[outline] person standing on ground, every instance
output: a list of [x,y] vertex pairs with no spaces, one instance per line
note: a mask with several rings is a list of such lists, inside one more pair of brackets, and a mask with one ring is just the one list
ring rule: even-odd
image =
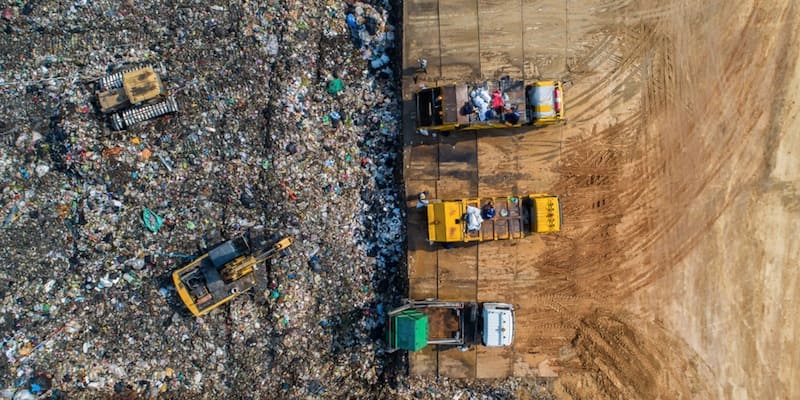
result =
[[422,73],[427,74],[427,60],[423,58],[419,59],[418,58],[419,68],[422,72]]
[[428,203],[427,196],[428,196],[428,192],[427,191],[423,191],[418,194],[418,201],[416,207],[417,208],[421,208],[425,207]]

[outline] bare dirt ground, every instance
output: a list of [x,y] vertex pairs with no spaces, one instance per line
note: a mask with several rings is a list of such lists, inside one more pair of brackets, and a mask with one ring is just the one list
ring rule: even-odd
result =
[[[564,142],[558,186],[571,195],[563,213],[577,217],[576,229],[564,233],[572,245],[562,247],[564,237],[556,239],[561,254],[553,254],[553,266],[569,256],[571,272],[559,291],[570,293],[598,308],[581,317],[572,343],[576,364],[586,371],[564,373],[558,387],[565,398],[772,398],[800,397],[800,387],[794,378],[798,372],[797,323],[794,318],[800,305],[797,299],[799,247],[794,239],[798,231],[798,185],[797,128],[797,51],[793,47],[798,25],[798,9],[790,2],[643,2],[613,10],[615,23],[603,27],[600,42],[587,58],[576,57],[571,69],[576,83],[584,74],[600,79],[584,93],[572,93],[572,120],[592,129]],[[604,74],[591,66],[610,62],[617,65]]]
[[[523,22],[492,23],[493,1],[478,1],[480,51],[444,51],[430,62],[431,80],[447,81],[471,77],[494,78],[507,74],[569,80],[565,97],[569,125],[511,136],[478,134],[475,145],[454,143],[451,148],[475,146],[475,179],[450,180],[440,161],[438,180],[426,176],[419,161],[429,149],[421,144],[406,154],[407,193],[434,186],[442,197],[475,190],[482,196],[543,189],[562,196],[565,225],[560,235],[527,238],[518,245],[491,243],[477,247],[477,296],[501,297],[511,287],[529,290],[502,300],[520,303],[518,336],[508,365],[500,354],[484,359],[478,350],[478,376],[555,376],[554,393],[564,399],[627,398],[800,398],[798,335],[799,242],[800,122],[800,71],[796,46],[800,9],[793,1],[522,1]],[[442,293],[442,276],[414,280],[414,269],[437,257],[441,273],[443,253],[417,251],[420,240],[409,240],[411,293]],[[406,63],[448,42],[450,36],[428,34],[431,40],[405,48]],[[525,33],[521,52],[496,37],[512,37],[517,28]],[[438,7],[439,19],[462,8]],[[455,44],[467,48],[471,39],[463,34]],[[415,223],[410,212],[409,236]]]

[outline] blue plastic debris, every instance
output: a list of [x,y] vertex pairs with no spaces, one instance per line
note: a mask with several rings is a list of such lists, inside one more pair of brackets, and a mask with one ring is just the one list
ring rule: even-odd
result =
[[148,208],[144,208],[142,216],[143,222],[145,227],[149,230],[154,233],[159,230],[163,223],[163,218]]

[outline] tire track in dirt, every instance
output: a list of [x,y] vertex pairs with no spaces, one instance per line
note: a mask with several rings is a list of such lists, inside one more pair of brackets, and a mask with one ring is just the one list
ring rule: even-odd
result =
[[[757,158],[748,166],[737,165],[737,168],[731,168],[735,160],[754,156],[746,154],[750,146],[753,134],[762,130],[766,121],[771,119],[764,110],[751,107],[752,103],[762,103],[756,99],[752,99],[747,102],[728,102],[722,104],[723,110],[711,108],[718,105],[708,105],[698,114],[707,115],[714,113],[725,116],[748,116],[740,120],[723,118],[719,121],[697,123],[690,121],[686,122],[687,133],[678,140],[664,145],[661,149],[662,153],[676,155],[679,159],[672,162],[681,163],[680,158],[697,166],[691,179],[686,179],[685,175],[671,174],[668,169],[653,183],[660,183],[663,188],[672,188],[669,202],[672,206],[659,207],[660,228],[644,232],[636,248],[638,253],[678,229],[683,239],[676,242],[677,246],[651,263],[651,267],[662,266],[659,270],[652,269],[635,280],[630,292],[636,291],[667,271],[669,267],[682,259],[699,243],[699,239],[715,222],[728,207],[733,199],[746,188],[764,161]],[[747,51],[755,45],[753,41],[754,21],[767,18],[760,9],[753,9],[741,31],[741,35],[732,39],[739,44],[725,62],[723,76],[742,76],[742,81],[755,83],[751,86],[735,89],[724,80],[717,80],[708,91],[718,93],[720,98],[752,98],[762,85],[760,76],[772,75],[758,68],[745,70],[746,63],[742,63]],[[698,201],[713,205],[702,215],[693,215],[691,223],[685,211]],[[742,184],[729,187],[723,192],[714,189],[714,182],[736,181]],[[665,195],[651,199],[664,205]],[[714,123],[718,124],[716,129],[707,129]],[[677,108],[674,103],[666,102],[671,106]],[[770,101],[765,97],[764,104]],[[669,91],[678,92],[678,88]]]
[[[561,237],[556,239],[552,249],[545,256],[544,264],[566,265],[559,261],[567,258],[571,281],[576,283],[572,288],[574,294],[599,299],[614,286],[614,279],[606,268],[598,268],[598,265],[620,264],[622,251],[619,241],[615,240],[615,228],[620,222],[623,215],[619,210],[623,208],[618,191],[623,175],[620,167],[631,143],[623,140],[615,140],[620,131],[630,131],[625,135],[633,138],[634,128],[638,123],[635,117],[611,128],[595,132],[587,140],[575,139],[579,144],[567,143],[558,172],[562,178],[556,191],[564,194],[563,209],[565,224],[572,228],[563,232]],[[543,270],[544,279],[558,281],[558,276],[564,274],[563,266],[561,270]],[[563,243],[566,236],[569,244]],[[621,126],[631,126],[627,130]]]
[[579,91],[574,90],[569,94],[570,118],[575,121],[590,121],[607,112],[610,106],[630,100],[638,91],[637,86],[644,78],[642,64],[647,60],[646,56],[657,51],[652,46],[663,33],[659,29],[678,9],[672,3],[641,9],[631,8],[631,2],[614,2],[598,7],[589,8],[593,12],[599,7],[602,12],[592,15],[601,22],[607,21],[607,25],[597,30],[594,35],[601,38],[593,40],[598,42],[569,66],[571,75],[583,75],[580,79],[585,81],[586,75],[601,74],[590,79],[594,82]]
[[[598,116],[608,112],[611,106],[625,101],[626,87],[635,88],[637,83],[642,79],[641,63],[643,56],[652,50],[650,46],[658,32],[649,25],[637,24],[630,27],[622,25],[605,29],[598,45],[585,56],[578,59],[575,66],[569,69],[573,75],[583,75],[596,74],[597,69],[603,72],[591,78],[592,84],[569,92],[570,119],[579,122],[596,120]],[[636,92],[635,89],[627,92]]]
[[[584,58],[580,58],[572,73],[589,73],[601,65],[604,72],[592,77],[593,84],[583,92],[570,93],[572,111],[585,111],[576,121],[589,121],[625,102],[638,102],[638,111],[604,128],[595,127],[588,136],[569,139],[564,145],[562,161],[556,172],[562,177],[554,189],[563,194],[565,229],[562,234],[544,239],[548,249],[541,261],[540,276],[548,293],[578,297],[584,301],[565,301],[545,297],[535,304],[534,336],[551,352],[570,331],[575,332],[575,348],[583,383],[573,386],[565,380],[565,392],[575,398],[656,398],[663,391],[665,375],[691,389],[680,397],[695,397],[699,379],[698,365],[686,365],[679,358],[693,359],[691,351],[680,353],[676,361],[656,349],[662,341],[649,342],[612,312],[597,318],[597,305],[620,303],[636,290],[649,284],[683,257],[728,205],[735,192],[727,189],[711,200],[715,205],[713,213],[687,216],[686,210],[725,173],[724,167],[740,157],[742,136],[731,135],[737,123],[748,133],[758,128],[763,115],[749,111],[750,121],[729,121],[719,129],[706,117],[715,105],[695,102],[691,96],[681,96],[697,84],[684,78],[692,75],[691,64],[676,53],[676,39],[669,17],[674,12],[689,12],[682,8],[659,4],[653,8],[624,14],[654,17],[643,21],[613,25],[603,31],[608,33]],[[700,83],[706,93],[716,97],[731,91],[723,78]],[[722,72],[730,76],[746,72],[736,61],[740,50],[729,53]],[[718,115],[742,115],[741,105],[728,103]],[[619,89],[625,85],[642,85],[641,97]],[[663,135],[663,129],[676,129],[678,135]],[[677,249],[660,246],[663,241],[677,244]],[[584,320],[563,317],[571,312]],[[687,146],[708,151],[687,152]],[[688,377],[672,375],[685,370]],[[695,174],[687,180],[686,170]],[[742,93],[730,93],[736,99]],[[705,132],[723,131],[713,135]]]
[[[543,264],[564,267],[560,275],[555,267],[542,269],[542,277],[555,292],[592,298],[594,304],[623,304],[633,293],[660,278],[689,253],[740,193],[751,184],[765,165],[763,156],[749,149],[760,148],[760,133],[769,126],[770,112],[752,104],[769,104],[770,94],[781,91],[774,82],[766,86],[762,77],[774,75],[786,61],[765,49],[788,45],[769,46],[769,41],[787,41],[793,34],[781,34],[785,39],[772,39],[763,22],[779,20],[786,12],[784,6],[756,3],[747,13],[741,25],[731,24],[727,38],[701,37],[698,41],[712,57],[708,60],[691,60],[691,54],[679,52],[693,32],[683,25],[675,25],[675,20],[703,20],[710,15],[720,21],[733,20],[730,15],[713,15],[716,9],[706,4],[697,6],[703,15],[693,15],[686,4],[676,7],[655,5],[665,13],[641,11],[638,15],[659,15],[648,23],[611,27],[605,30],[621,35],[619,41],[603,39],[589,57],[602,57],[615,52],[627,54],[618,66],[585,91],[571,96],[580,109],[593,109],[582,122],[608,111],[616,102],[637,101],[640,113],[565,143],[556,191],[564,194],[565,231],[547,241],[548,249]],[[577,328],[574,349],[580,365],[565,363],[569,371],[583,371],[564,378],[562,388],[566,398],[640,398],[673,397],[711,398],[706,381],[714,382],[710,371],[689,348],[657,328],[647,328],[658,333],[651,338],[632,328],[630,320],[617,318],[618,311],[598,311],[585,304],[570,304],[576,312],[585,317]],[[619,86],[638,83],[643,86],[640,98],[625,98]],[[658,350],[666,342],[677,347],[674,353]],[[581,65],[591,65],[592,59],[584,58]],[[724,99],[744,99],[748,101],[728,101]]]
[[[706,367],[696,364],[696,358],[681,361],[681,344],[668,337],[664,331],[645,322],[606,312],[601,312],[584,318],[573,342],[575,357],[560,364],[568,371],[557,383],[556,394],[565,399],[593,399],[602,398],[625,399],[686,398],[708,398],[709,392],[704,382],[710,375]],[[642,330],[643,325],[647,327],[648,333]],[[674,368],[678,362],[681,368]]]
[[[693,134],[710,123],[700,125],[692,120],[679,123],[678,129],[685,127],[689,133],[666,143],[661,138],[653,145],[645,145],[644,121],[635,116],[629,120],[599,132],[593,132],[590,138],[565,144],[559,173],[563,177],[557,188],[568,194],[564,201],[564,214],[570,222],[586,226],[604,221],[612,222],[620,220],[622,214],[641,222],[617,226],[629,249],[625,259],[630,259],[648,249],[672,230],[681,227],[686,238],[668,258],[660,260],[659,264],[674,264],[690,250],[695,238],[707,229],[725,209],[738,190],[731,190],[708,217],[687,224],[685,211],[721,173],[743,150],[742,144],[766,117],[761,110],[747,110],[748,104],[729,103],[721,115],[750,115],[746,121],[723,121],[719,134],[711,140],[705,139],[708,134]],[[672,43],[666,36],[649,33],[634,49],[648,48],[660,56],[650,59],[648,64],[648,78],[643,104],[645,115],[654,116],[662,115],[665,108],[680,108],[678,101],[671,93],[678,91],[670,48]],[[673,175],[672,170],[664,165],[671,157],[673,163],[697,165],[695,177],[686,180],[684,175]],[[633,286],[618,284],[622,296],[629,294],[647,283],[653,275],[649,272],[633,280],[642,282]],[[734,75],[742,73],[742,67],[730,61],[743,58],[740,49],[729,57],[724,73]],[[621,154],[610,164],[602,165],[596,161],[603,153],[617,151]],[[708,153],[701,156],[691,154],[680,156],[690,147],[708,149]],[[579,232],[572,239],[584,243],[593,236],[591,232]],[[621,65],[617,72],[601,81],[610,84],[625,66],[633,67],[633,61]],[[591,213],[602,206],[611,204],[617,212]],[[717,81],[710,93],[722,93],[723,81]],[[644,161],[628,161],[642,159],[641,147],[648,152]],[[638,50],[633,53],[634,58],[647,55]],[[709,114],[711,105],[696,114]],[[657,46],[645,46],[652,40],[656,40]],[[635,178],[642,185],[630,185]],[[670,193],[663,192],[665,187],[673,188]],[[751,174],[753,170],[745,170],[741,175]],[[653,223],[657,219],[659,226],[653,230]],[[754,71],[751,81],[758,81]],[[744,97],[743,93],[735,93],[737,98]],[[658,154],[670,154],[666,159]],[[742,30],[750,30],[749,23]],[[740,130],[740,135],[729,134]],[[632,271],[640,266],[629,266]],[[657,203],[662,207],[649,207]],[[684,160],[674,159],[676,155]]]

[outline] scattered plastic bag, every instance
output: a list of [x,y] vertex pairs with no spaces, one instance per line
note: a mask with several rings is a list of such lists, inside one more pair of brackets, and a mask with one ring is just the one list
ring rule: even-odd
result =
[[149,230],[154,233],[160,229],[164,222],[163,218],[148,208],[144,208],[142,215],[143,222],[145,227]]
[[482,223],[483,219],[481,215],[481,211],[479,208],[471,206],[467,206],[467,231],[473,231],[480,230]]
[[342,90],[343,90],[344,86],[343,82],[338,78],[334,78],[336,79],[331,80],[328,85],[327,88],[327,92],[330,94],[334,95],[338,93]]

